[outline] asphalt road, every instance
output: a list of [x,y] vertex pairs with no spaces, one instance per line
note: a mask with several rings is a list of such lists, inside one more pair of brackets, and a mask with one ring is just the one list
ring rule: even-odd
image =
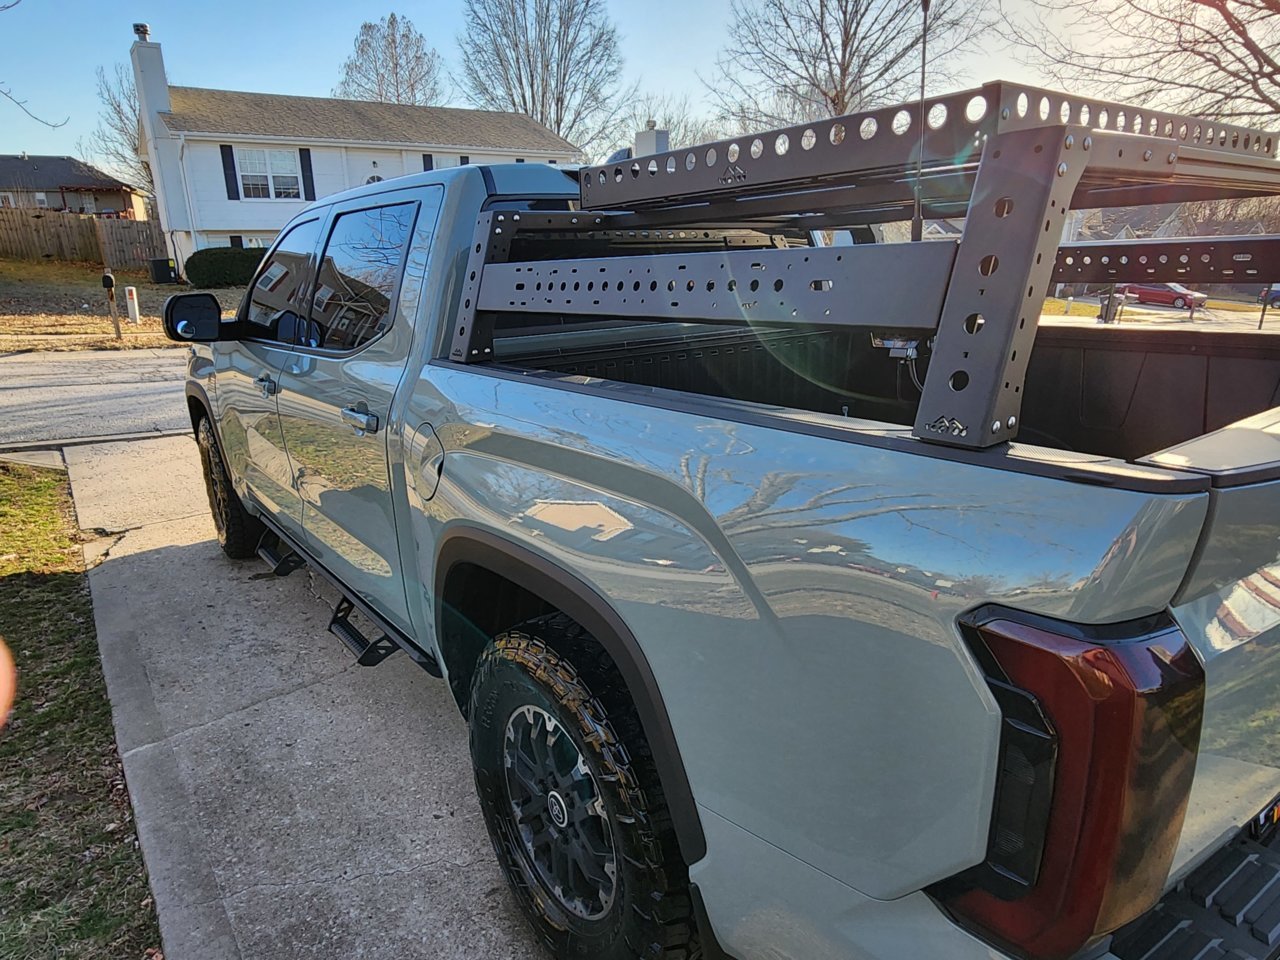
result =
[[119,351],[33,352],[0,356],[0,445],[16,443],[178,430],[189,425],[183,395],[186,352],[180,349],[152,350]]

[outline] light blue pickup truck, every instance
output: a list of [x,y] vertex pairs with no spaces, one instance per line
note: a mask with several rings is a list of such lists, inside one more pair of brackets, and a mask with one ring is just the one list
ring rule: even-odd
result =
[[[1280,340],[1264,333],[1038,321],[1051,283],[1222,282],[1280,275],[1280,237],[1062,243],[1069,209],[1280,193],[1277,135],[996,82],[955,95],[595,167],[467,166],[384,181],[319,201],[283,228],[233,317],[206,293],[175,296],[165,307],[169,335],[192,345],[187,396],[220,540],[231,558],[263,557],[281,575],[308,563],[341,591],[330,629],[368,666],[399,650],[447,682],[469,725],[477,788],[500,863],[531,922],[556,958],[793,960],[1273,958],[1280,942]],[[937,240],[890,242],[893,222],[921,228],[944,217],[964,230]]]

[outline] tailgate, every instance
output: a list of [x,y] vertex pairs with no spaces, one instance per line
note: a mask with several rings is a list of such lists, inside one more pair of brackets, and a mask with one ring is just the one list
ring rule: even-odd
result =
[[1202,659],[1207,680],[1200,752],[1186,820],[1170,880],[1176,883],[1228,841],[1280,793],[1280,478],[1280,408],[1155,455],[1151,461],[1212,475],[1211,506],[1192,567],[1172,607],[1172,614]]

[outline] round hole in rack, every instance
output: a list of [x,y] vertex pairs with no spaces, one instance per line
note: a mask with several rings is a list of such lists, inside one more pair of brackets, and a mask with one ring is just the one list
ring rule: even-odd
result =
[[706,283],[706,291],[710,292],[714,291],[715,287],[715,280],[708,280]]
[[812,149],[816,144],[817,140],[817,136],[814,130],[810,128],[804,131],[801,137],[800,143],[803,150],[807,151]]
[[1186,123],[1182,123],[1178,128],[1177,135],[1179,139],[1184,140],[1187,138],[1188,132],[1188,127]]
[[790,144],[788,134],[782,133],[775,138],[774,148],[776,155],[783,156],[788,152]]
[[1042,96],[1039,105],[1038,110],[1039,116],[1042,121],[1047,121],[1050,115],[1051,109],[1051,102],[1047,96]]
[[894,116],[892,121],[891,128],[896,135],[903,135],[908,131],[911,125],[911,112],[905,109],[900,109]]
[[859,135],[864,141],[872,139],[876,135],[878,128],[878,123],[874,118],[868,117],[863,120],[859,126]]
[[677,161],[675,155],[671,155],[667,157],[665,168],[667,174],[675,174],[677,167]]
[[1139,113],[1135,113],[1132,122],[1132,131],[1136,134],[1141,134],[1143,130],[1143,116]]
[[649,159],[647,166],[647,172],[649,176],[656,176],[658,172],[658,164],[656,159]]
[[633,179],[638,178],[641,171],[640,166],[638,162],[633,162],[630,169]]
[[717,159],[717,150],[713,147],[709,147],[706,151],[704,158],[705,163],[708,167],[715,166]]
[[750,148],[750,154],[753,159],[758,159],[763,155],[764,149],[763,139],[757,138],[752,141]]
[[605,185],[607,181],[607,176],[605,171],[601,170],[599,173],[598,178],[600,184]]
[[1024,92],[1018,95],[1016,102],[1016,111],[1019,118],[1026,117],[1029,107],[1029,100],[1026,93]]
[[694,280],[691,279],[686,282],[686,290],[691,293],[695,288],[696,284]]
[[736,291],[737,285],[736,279],[730,279],[727,284],[727,289],[731,292]]
[[1010,197],[1006,196],[998,199],[994,207],[994,212],[996,217],[1002,219],[1010,216],[1014,208],[1014,200]]
[[975,312],[967,317],[964,322],[964,327],[967,333],[973,335],[978,333],[983,327],[985,323],[985,319],[983,315]]
[[1107,129],[1109,125],[1110,113],[1105,107],[1099,110],[1097,121],[1097,127],[1101,129]]
[[668,292],[674,292],[676,285],[674,280],[669,280],[667,286]]
[[846,129],[844,124],[836,122],[831,126],[829,133],[829,140],[832,145],[838,146],[844,141],[846,134]]
[[1088,126],[1091,119],[1091,107],[1087,104],[1082,104],[1079,113],[1079,123],[1084,126]]
[[999,262],[997,255],[989,254],[982,258],[979,265],[979,271],[982,276],[991,276],[998,270]]
[[1071,114],[1071,106],[1069,102],[1065,100],[1061,104],[1059,110],[1059,118],[1061,123],[1066,124],[1070,122]]
[[957,370],[949,377],[948,382],[950,389],[955,392],[961,392],[969,385],[969,375],[963,370]]
[[774,280],[773,288],[775,292],[781,292],[784,287],[784,282],[781,278]]
[[614,171],[614,179],[616,183],[621,183],[623,179],[623,169],[620,167],[616,167]]
[[697,164],[697,160],[696,155],[692,152],[688,152],[685,158],[685,166],[686,170],[690,171],[694,170]]
[[934,103],[928,110],[926,114],[926,121],[929,128],[935,130],[940,128],[947,122],[948,112],[946,105],[942,103]]
[[975,95],[967,102],[965,110],[965,117],[968,122],[972,124],[976,124],[984,118],[987,112],[988,106],[986,98],[981,95]]
[[731,143],[727,149],[726,154],[728,162],[733,163],[737,161],[740,153],[739,146],[737,143]]

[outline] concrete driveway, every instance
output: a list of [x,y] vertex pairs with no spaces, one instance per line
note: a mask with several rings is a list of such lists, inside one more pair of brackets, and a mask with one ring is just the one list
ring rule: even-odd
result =
[[0,355],[0,445],[138,433],[167,432],[190,427],[183,398],[186,355],[183,349],[59,352],[34,352]]
[[167,960],[346,958],[542,958],[493,860],[471,781],[464,725],[445,687],[399,654],[374,669],[357,667],[337,640],[325,633],[332,596],[304,571],[276,579],[260,563],[227,561],[214,541],[194,443],[187,436],[74,447],[65,450],[80,525],[97,536],[85,547],[100,647],[121,752],[160,920]]

